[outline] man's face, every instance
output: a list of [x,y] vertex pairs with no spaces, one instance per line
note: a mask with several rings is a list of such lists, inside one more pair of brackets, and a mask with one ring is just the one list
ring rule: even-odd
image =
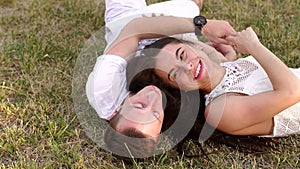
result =
[[135,128],[143,133],[147,136],[152,137],[157,137],[160,133],[164,116],[164,113],[162,103],[162,96],[161,92],[157,87],[153,86],[147,86],[140,91],[136,94],[130,95],[125,99],[124,103],[121,107],[120,112],[119,112],[121,116],[116,126],[116,130],[120,132],[127,128]]

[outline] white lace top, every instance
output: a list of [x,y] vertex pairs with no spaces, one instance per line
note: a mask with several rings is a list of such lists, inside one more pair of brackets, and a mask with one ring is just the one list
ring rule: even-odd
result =
[[[214,88],[210,94],[206,95],[206,106],[215,98],[223,94],[230,92],[240,93],[248,95],[251,95],[274,89],[266,73],[257,61],[251,56],[245,58],[241,58],[233,62],[229,62],[221,63],[220,65],[226,68],[226,72],[223,78],[219,84]],[[281,112],[274,117],[274,127],[272,135],[262,136],[265,137],[278,137],[285,136],[293,134],[300,134],[300,101],[298,103]],[[293,73],[295,73],[300,80],[300,68],[297,69],[291,69]]]

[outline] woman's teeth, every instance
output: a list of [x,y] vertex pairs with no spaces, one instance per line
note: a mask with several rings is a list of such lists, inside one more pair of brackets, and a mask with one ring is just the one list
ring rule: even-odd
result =
[[201,64],[199,63],[194,76],[196,79],[198,77],[201,69]]

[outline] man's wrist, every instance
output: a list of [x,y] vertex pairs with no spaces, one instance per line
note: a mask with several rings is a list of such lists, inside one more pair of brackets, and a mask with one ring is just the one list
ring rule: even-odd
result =
[[209,27],[208,25],[210,24],[211,20],[209,19],[207,19],[207,24],[206,24],[202,27],[201,34],[205,36],[208,31]]
[[193,21],[195,29],[195,33],[197,36],[201,36],[202,35],[202,31],[203,27],[207,24],[207,19],[203,16],[199,15],[199,16],[194,17]]

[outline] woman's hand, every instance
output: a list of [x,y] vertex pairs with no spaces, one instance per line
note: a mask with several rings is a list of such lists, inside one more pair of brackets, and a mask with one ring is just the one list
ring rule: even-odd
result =
[[212,42],[207,44],[209,44],[209,45],[213,47],[219,52],[223,54],[227,61],[233,61],[237,59],[236,52],[232,46],[230,45],[222,44],[218,43],[214,43]]
[[252,51],[255,50],[257,44],[260,44],[260,42],[256,34],[251,27],[248,27],[247,29],[240,32],[238,32],[236,36],[229,36],[225,39],[231,42],[235,45],[238,52],[245,54],[251,54]]
[[235,36],[237,33],[234,29],[227,21],[221,20],[207,20],[207,24],[202,28],[202,32],[206,38],[207,37],[210,41],[217,43],[226,44],[230,45],[231,43],[227,40],[226,39],[227,36]]

